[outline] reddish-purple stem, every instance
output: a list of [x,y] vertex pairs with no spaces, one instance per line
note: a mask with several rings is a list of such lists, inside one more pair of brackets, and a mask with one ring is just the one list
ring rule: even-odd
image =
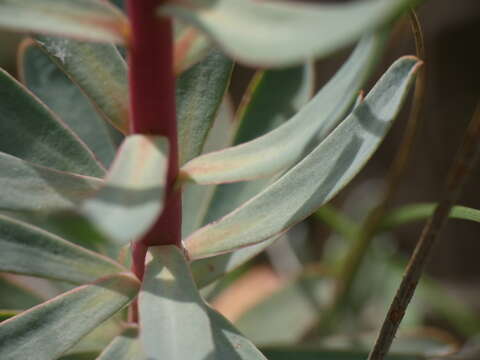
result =
[[173,32],[171,18],[162,18],[156,15],[156,10],[162,1],[156,0],[127,0],[127,8],[132,28],[129,50],[129,74],[131,114],[131,133],[160,135],[168,138],[170,147],[169,152],[169,168],[167,177],[166,200],[163,212],[151,230],[132,247],[132,269],[139,278],[143,278],[146,249],[150,246],[172,244],[179,246],[181,242],[181,193],[175,189],[175,181],[178,174],[178,148],[175,103],[175,80],[173,68]]

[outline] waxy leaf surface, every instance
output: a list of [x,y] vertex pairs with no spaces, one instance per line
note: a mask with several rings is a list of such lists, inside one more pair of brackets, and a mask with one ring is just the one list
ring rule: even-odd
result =
[[174,68],[175,74],[179,75],[204,58],[208,54],[209,50],[212,46],[210,39],[201,32],[197,28],[184,24],[180,21],[174,21]]
[[133,326],[132,326],[125,329],[120,335],[115,338],[112,342],[100,355],[96,360],[147,360],[147,358],[144,354],[144,352],[139,340],[138,335],[138,328]]
[[129,129],[128,118],[128,108],[129,104],[128,93],[127,66],[125,62],[113,44],[97,44],[44,36],[38,36],[37,40],[42,47],[60,67],[65,73],[85,94],[102,117],[123,133],[128,133]]
[[85,175],[102,177],[105,172],[104,168],[97,162],[92,153],[76,135],[42,103],[5,71],[0,70],[0,151],[34,163],[56,169]]
[[151,259],[147,263],[145,276],[139,298],[140,318],[140,336],[146,352],[149,359],[162,360],[160,359],[179,360],[191,358],[193,353],[195,358],[214,360],[234,359],[243,360],[265,360],[264,356],[224,318],[205,304],[198,292],[192,279],[187,261],[177,247],[169,246],[150,248]]
[[376,0],[356,1],[346,4],[309,4],[289,1],[219,0],[172,0],[159,7],[159,15],[170,15],[200,28],[222,47],[225,51],[239,61],[256,66],[286,66],[300,63],[308,59],[325,56],[343,47],[352,43],[363,35],[388,22],[408,7],[416,4],[419,0]]
[[[247,143],[220,151],[204,155],[189,162],[181,170],[181,176],[185,178],[201,184],[233,182],[252,179],[267,176],[286,169],[299,160],[316,136],[325,136],[345,115],[355,100],[361,87],[370,73],[384,39],[384,33],[368,37],[360,43],[350,58],[331,80],[327,83],[311,101],[286,123],[267,134]],[[284,99],[278,98],[280,103]]]
[[218,221],[201,228],[185,240],[185,245],[191,259],[205,257],[257,243],[285,230],[302,220],[338,193],[363,167],[378,147],[390,127],[404,100],[415,72],[420,63],[415,57],[404,57],[395,62],[383,76],[365,99],[342,124],[337,127],[333,132],[299,163],[262,192],[239,208]]
[[105,167],[109,166],[115,155],[118,143],[122,136],[117,131],[101,118],[92,105],[82,92],[78,86],[74,84],[60,68],[46,53],[38,44],[32,41],[26,41],[22,46],[19,56],[20,62],[20,76],[24,84],[50,108],[64,120],[71,129],[83,140]]
[[93,41],[123,43],[128,32],[128,21],[121,11],[105,1],[91,0],[77,0],[73,1],[65,0],[0,0],[0,26],[14,31],[43,33],[59,36],[65,36]]
[[93,284],[81,286],[50,300],[0,324],[0,359],[5,360],[32,359],[55,359],[78,342],[82,338],[129,303],[137,294],[139,287],[139,282],[130,274],[118,274],[103,279]]
[[54,170],[28,162],[7,154],[0,153],[0,187],[2,190],[2,196],[0,196],[0,210],[13,211],[30,211],[49,210],[63,208],[69,208],[77,206],[79,202],[90,195],[101,186],[102,182],[100,179],[72,174]]
[[205,59],[182,74],[177,80],[176,87],[177,109],[177,116],[180,152],[180,163],[182,164],[190,160],[201,153],[209,131],[212,125],[230,80],[233,65],[232,61],[225,57],[222,53],[217,50],[212,50]]
[[103,276],[126,271],[122,266],[107,258],[95,253],[72,244],[58,237],[38,228],[2,215],[0,215],[0,246],[2,250],[0,256],[0,271],[9,272],[25,275],[29,275],[54,279],[81,284],[93,281]]

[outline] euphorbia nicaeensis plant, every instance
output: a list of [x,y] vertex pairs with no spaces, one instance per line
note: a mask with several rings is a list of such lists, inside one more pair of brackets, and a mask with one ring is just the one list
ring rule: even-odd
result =
[[[28,301],[18,303],[19,312],[5,312],[0,327],[0,359],[203,359],[266,359],[259,350],[201,298],[199,290],[254,257],[292,227],[334,197],[363,167],[381,143],[401,107],[420,61],[409,55],[394,62],[363,99],[359,94],[380,56],[394,20],[417,2],[412,0],[361,0],[342,5],[246,0],[127,0],[124,14],[121,5],[99,0],[0,0],[0,26],[32,35],[19,46],[19,80],[4,71],[0,71],[0,271],[48,279],[58,295],[33,307]],[[311,61],[356,43],[354,50],[332,79],[314,94],[314,69]],[[234,61],[259,69],[234,115],[227,92]]]

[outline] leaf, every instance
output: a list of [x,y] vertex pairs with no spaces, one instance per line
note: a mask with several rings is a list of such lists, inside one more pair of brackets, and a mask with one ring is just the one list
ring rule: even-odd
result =
[[0,257],[0,271],[55,279],[80,284],[91,282],[103,276],[125,271],[127,270],[119,264],[105,257],[67,242],[60,238],[40,229],[22,222],[0,215],[0,247],[3,253]]
[[279,290],[265,300],[257,304],[245,313],[236,321],[235,325],[258,345],[277,344],[295,344],[316,324],[323,311],[330,300],[333,282],[324,275],[303,275],[283,288]]
[[49,56],[82,91],[89,99],[101,116],[126,135],[129,131],[128,116],[129,111],[127,66],[116,48],[113,44],[97,44],[44,36],[36,36],[38,43]]
[[177,116],[180,151],[180,163],[182,164],[190,160],[201,153],[209,131],[212,126],[213,122],[230,80],[231,73],[233,68],[233,63],[221,53],[216,50],[212,50],[204,60],[182,74],[177,80],[176,90],[177,106]]
[[[204,219],[209,207],[213,194],[215,190],[215,186],[204,186],[191,183],[183,185],[182,192],[182,238],[186,237],[203,224]],[[234,122],[232,105],[228,96],[226,96],[220,106],[215,120],[212,127],[209,132],[207,138],[203,147],[203,151],[209,151],[206,149],[216,149],[223,148],[231,143],[233,129],[235,126]]]
[[22,43],[19,53],[19,72],[23,83],[49,107],[64,120],[71,129],[83,140],[105,167],[109,166],[115,154],[121,135],[103,120],[98,114],[81,91],[46,54],[36,42],[27,40]]
[[[382,221],[382,230],[386,230],[394,228],[403,224],[426,219],[433,214],[436,204],[432,203],[419,203],[417,204],[410,204],[396,209],[387,214]],[[462,206],[454,206],[449,217],[455,219],[468,220],[478,222],[480,222],[480,210]]]
[[174,72],[178,75],[185,71],[205,57],[211,47],[211,41],[197,29],[191,26],[186,25],[178,21],[174,21]]
[[379,81],[362,103],[333,132],[299,163],[262,192],[240,207],[218,221],[210,224],[196,231],[183,242],[191,259],[195,259],[210,256],[257,243],[285,230],[302,220],[337,194],[363,167],[381,143],[400,108],[406,95],[415,72],[421,63],[415,57],[403,57],[394,63]]
[[295,1],[285,2],[262,2],[247,0],[199,0],[179,1],[168,2],[159,7],[159,15],[172,16],[201,29],[221,46],[224,51],[240,62],[255,66],[270,67],[276,66],[281,67],[300,63],[308,59],[322,57],[354,42],[363,35],[388,22],[410,6],[414,6],[420,0],[377,0],[357,1],[347,4],[299,4]]
[[128,21],[121,11],[106,2],[91,0],[77,0],[73,1],[65,0],[0,0],[0,26],[14,31],[46,33],[58,36],[64,36],[93,41],[125,43],[129,28]]
[[[345,115],[355,100],[361,87],[371,71],[384,41],[385,33],[366,37],[357,47],[349,59],[337,73],[308,104],[286,123],[269,133],[247,143],[201,156],[185,164],[181,170],[181,177],[201,184],[231,182],[249,180],[277,173],[290,167],[299,160],[317,135],[322,137],[329,133]],[[285,99],[277,98],[279,102]]]
[[236,269],[263,251],[280,237],[280,236],[275,236],[263,242],[234,251],[230,253],[215,256],[201,259],[192,262],[191,269],[193,276],[198,287],[201,288],[211,283],[226,274]]
[[140,337],[149,359],[158,359],[181,360],[190,358],[195,353],[195,358],[212,360],[217,359],[242,359],[249,360],[262,359],[266,360],[251,342],[238,333],[228,321],[205,304],[198,293],[190,273],[187,262],[179,249],[173,246],[150,247],[151,257],[147,264],[144,281],[139,297],[140,321]]
[[0,309],[5,311],[10,310],[20,310],[29,308],[34,306],[41,302],[42,302],[42,298],[37,294],[33,293],[32,291],[12,281],[4,275],[5,276],[0,276]]
[[98,179],[54,170],[30,163],[0,152],[0,189],[2,189],[0,200],[0,210],[17,211],[34,211],[63,208],[70,208],[76,206],[78,202],[84,199],[100,187],[102,181]]
[[[313,93],[315,73],[311,63],[296,67],[280,70],[271,70],[257,73],[248,88],[239,111],[238,125],[233,140],[235,144],[251,140],[255,137],[261,135],[282,124],[292,115],[308,102]],[[189,228],[190,232],[184,232],[184,237],[189,234],[207,221],[214,221],[243,203],[258,193],[269,184],[271,180],[260,179],[255,181],[221,185],[216,187],[211,204],[207,204],[208,213],[202,212],[197,204],[198,215],[195,223]],[[234,252],[192,262],[192,270],[197,286],[201,287],[205,286],[229,272],[239,267],[258,254],[279,238],[275,236],[268,240],[257,245],[239,249]],[[186,191],[192,186],[203,189],[207,186],[188,184]]]
[[105,349],[97,359],[98,360],[138,360],[147,359],[143,352],[140,342],[138,338],[138,328],[134,326],[129,326],[124,330],[122,334],[115,338],[113,342]]
[[139,281],[129,274],[118,274],[106,278],[93,284],[85,285],[72,290],[0,324],[0,358],[6,360],[29,359],[50,359],[57,358],[64,352],[77,343],[80,339],[117,312],[130,302],[137,294],[139,287]]
[[19,314],[19,312],[18,311],[10,310],[0,310],[0,323],[6,320]]
[[59,170],[100,177],[104,175],[105,171],[98,162],[94,159],[93,155],[83,143],[49,109],[30,93],[25,88],[6,72],[0,69],[0,152],[4,152],[34,163]]
[[69,209],[46,214],[47,220],[55,230],[65,236],[78,241],[84,238],[93,238],[100,243],[116,242],[123,245],[136,239],[147,232],[162,212],[168,163],[168,139],[159,136],[141,135],[137,134],[126,137],[110,170],[103,185],[96,194],[83,201],[77,209]]

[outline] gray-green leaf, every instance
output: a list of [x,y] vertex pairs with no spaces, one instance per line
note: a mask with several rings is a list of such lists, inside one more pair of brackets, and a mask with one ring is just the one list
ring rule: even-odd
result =
[[363,167],[378,147],[389,129],[405,98],[417,68],[420,63],[415,57],[403,57],[393,64],[368,95],[363,103],[356,107],[352,114],[307,156],[293,168],[258,195],[225,217],[198,230],[185,240],[186,249],[192,259],[210,256],[260,242],[290,227],[307,217],[316,209],[327,202],[341,190]]
[[222,360],[227,359],[250,360],[266,360],[264,356],[223,317],[203,302],[196,288],[190,273],[187,261],[179,249],[173,246],[150,247],[150,258],[147,263],[144,281],[139,298],[141,339],[149,359],[162,360],[160,359],[181,360],[192,358],[192,353],[197,359]]
[[130,274],[118,274],[106,278],[95,283],[78,287],[47,302],[39,305],[23,313],[0,324],[0,359],[5,360],[32,359],[55,359],[74,345],[83,337],[128,304],[137,294],[139,287],[139,281]]

